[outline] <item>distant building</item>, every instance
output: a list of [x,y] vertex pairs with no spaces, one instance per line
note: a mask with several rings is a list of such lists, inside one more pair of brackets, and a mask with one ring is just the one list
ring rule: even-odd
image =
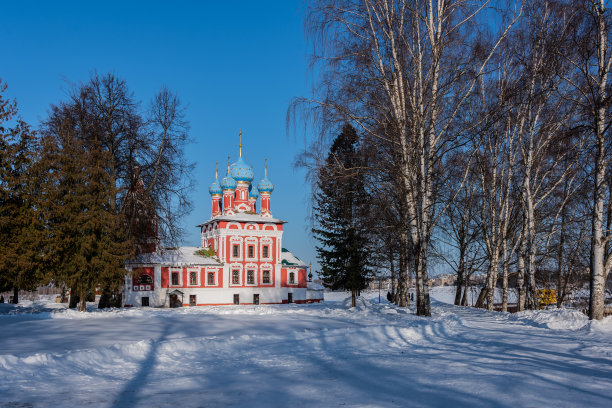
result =
[[438,275],[430,278],[428,282],[429,282],[429,286],[448,286],[455,285],[456,283],[456,275],[452,274],[441,274],[443,275]]
[[[308,266],[281,245],[285,222],[271,217],[271,197],[274,187],[267,175],[267,165],[264,177],[255,189],[252,184],[254,173],[252,167],[244,162],[240,143],[238,162],[228,166],[227,176],[219,183],[217,174],[209,189],[212,199],[212,217],[199,226],[201,233],[201,247],[183,247],[141,254],[126,264],[129,273],[125,280],[124,302],[126,306],[194,306],[243,304],[270,304],[318,302],[323,300],[322,290],[316,284],[308,291],[307,272]],[[257,200],[260,195],[261,211],[257,213]]]

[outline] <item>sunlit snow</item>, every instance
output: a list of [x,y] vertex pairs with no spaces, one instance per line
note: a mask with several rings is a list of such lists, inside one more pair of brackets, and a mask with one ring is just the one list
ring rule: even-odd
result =
[[378,292],[368,293],[351,309],[347,293],[327,293],[324,304],[300,305],[201,307],[177,309],[118,309],[98,312],[93,304],[88,313],[80,313],[50,302],[27,302],[20,306],[0,305],[0,407],[164,407],[168,406],[201,407],[247,406],[252,407],[329,406],[372,407],[612,407],[612,317],[593,323],[580,313],[572,310],[550,310],[510,314],[446,305],[446,292],[440,290],[438,298],[434,287],[433,318],[415,317],[413,309],[401,309],[385,301],[378,303]]

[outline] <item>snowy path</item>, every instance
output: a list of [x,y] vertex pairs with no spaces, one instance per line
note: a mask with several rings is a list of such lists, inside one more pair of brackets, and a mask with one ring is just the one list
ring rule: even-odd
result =
[[347,310],[337,301],[320,305],[198,308],[178,310],[125,310],[82,314],[63,310],[40,310],[33,314],[0,315],[0,407],[164,407],[168,406],[203,407],[243,406],[268,407],[307,406],[410,407],[608,407],[612,406],[612,319],[588,325],[585,317],[570,311],[545,311],[518,316],[450,306],[435,302],[433,319],[420,318],[387,304]]

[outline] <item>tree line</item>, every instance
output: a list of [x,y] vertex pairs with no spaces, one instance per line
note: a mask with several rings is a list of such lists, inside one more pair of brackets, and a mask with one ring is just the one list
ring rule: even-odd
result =
[[6,83],[0,83],[0,291],[14,290],[13,302],[18,304],[18,290],[32,290],[43,284],[51,284],[70,291],[70,306],[84,311],[86,302],[97,290],[101,291],[99,307],[118,306],[125,276],[124,262],[137,254],[150,251],[161,243],[174,243],[181,234],[178,219],[191,209],[187,193],[192,185],[191,171],[194,166],[184,160],[184,147],[189,140],[184,108],[177,95],[163,86],[144,109],[123,80],[115,75],[94,73],[87,82],[73,86],[65,100],[51,106],[47,116],[36,130],[19,118],[16,101],[5,98]]
[[[457,275],[456,304],[465,304],[470,280],[478,271],[486,275],[476,305],[493,310],[495,288],[502,288],[502,310],[507,310],[509,290],[516,289],[519,310],[538,307],[539,274],[550,270],[555,277],[559,305],[583,275],[589,283],[589,318],[603,318],[606,280],[612,265],[611,236],[612,210],[610,170],[610,125],[612,120],[609,71],[612,61],[610,30],[612,15],[604,0],[511,0],[507,1],[419,0],[312,0],[309,6],[305,25],[313,48],[313,65],[318,76],[313,96],[296,98],[288,110],[288,124],[301,118],[315,127],[317,136],[297,164],[308,168],[313,188],[313,218],[324,274],[348,268],[325,263],[335,258],[326,252],[342,241],[331,236],[338,219],[323,204],[333,196],[337,205],[346,206],[359,235],[365,238],[362,251],[367,255],[359,268],[365,278],[375,269],[387,268],[397,280],[398,292],[394,300],[406,306],[410,281],[416,288],[416,314],[431,315],[428,283],[433,264],[448,264]],[[353,132],[351,156],[339,151],[336,144]],[[360,189],[355,199],[336,200],[356,185]],[[349,228],[342,228],[342,239],[349,240]],[[332,273],[325,281],[331,285],[335,278]],[[341,243],[344,252],[350,243]]]

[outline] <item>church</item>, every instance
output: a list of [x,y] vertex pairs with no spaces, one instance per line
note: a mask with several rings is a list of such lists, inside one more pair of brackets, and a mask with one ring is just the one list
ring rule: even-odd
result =
[[[275,186],[268,178],[266,164],[263,178],[255,188],[253,168],[243,160],[241,141],[238,160],[227,167],[227,174],[219,183],[218,170],[209,188],[212,208],[211,218],[198,226],[201,237],[201,247],[179,247],[142,253],[126,263],[127,274],[125,280],[124,305],[128,307],[165,307],[299,303],[319,302],[323,300],[322,288],[308,281],[308,265],[284,248],[282,242],[285,222],[273,217],[271,210],[271,196]],[[258,199],[261,205],[258,213]]]

